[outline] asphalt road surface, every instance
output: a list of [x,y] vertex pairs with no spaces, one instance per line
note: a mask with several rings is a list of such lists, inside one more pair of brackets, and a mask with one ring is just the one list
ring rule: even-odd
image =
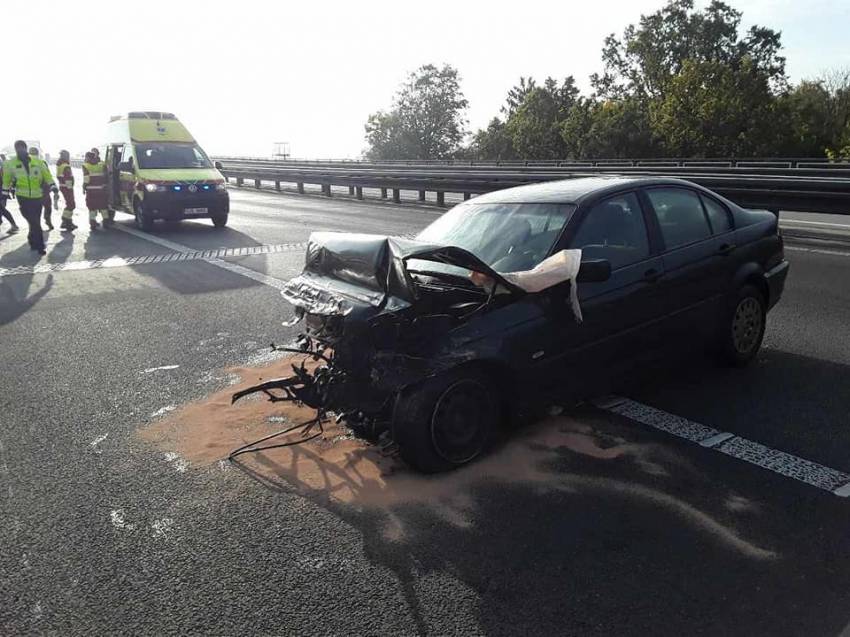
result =
[[290,482],[262,483],[223,463],[197,467],[140,438],[139,433],[176,407],[226,385],[226,368],[255,361],[265,345],[295,335],[280,323],[290,315],[275,286],[300,271],[305,241],[313,229],[412,234],[440,214],[432,208],[233,189],[230,227],[217,231],[207,220],[159,227],[149,236],[134,230],[130,216],[119,215],[117,228],[103,232],[49,233],[47,256],[39,260],[27,249],[24,233],[0,241],[0,634],[279,634],[840,635],[850,621],[850,501],[843,486],[850,478],[850,245],[843,218],[786,215],[787,256],[792,265],[784,299],[769,318],[765,347],[755,364],[745,370],[726,370],[699,356],[654,360],[611,382],[604,392],[618,396],[570,409],[567,416],[577,426],[565,445],[530,447],[535,471],[516,470],[523,457],[495,450],[489,476],[421,478],[422,491],[438,494],[378,509],[346,503]]

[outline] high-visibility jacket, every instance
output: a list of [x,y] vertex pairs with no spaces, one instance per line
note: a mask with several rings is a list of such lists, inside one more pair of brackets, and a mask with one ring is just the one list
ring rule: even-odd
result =
[[60,188],[73,189],[74,185],[74,179],[70,163],[66,161],[58,160],[56,166],[56,176]]
[[16,157],[6,161],[3,167],[2,189],[4,193],[14,188],[18,198],[35,199],[42,199],[46,188],[55,187],[55,183],[47,165],[43,160],[30,156],[28,165]]
[[106,167],[104,161],[99,161],[95,163],[84,162],[82,165],[84,177],[83,184],[86,189],[99,190],[106,188]]

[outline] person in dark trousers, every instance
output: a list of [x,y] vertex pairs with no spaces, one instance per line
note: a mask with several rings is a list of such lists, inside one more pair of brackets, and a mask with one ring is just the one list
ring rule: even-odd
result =
[[[10,211],[6,207],[7,198],[1,195],[0,196],[0,224],[2,224],[2,218],[8,220],[11,225],[11,227],[7,234],[13,234],[18,232],[19,228],[14,219]],[[6,161],[6,157],[4,154],[0,154],[0,183],[2,183],[3,166]]]
[[43,231],[41,225],[41,217],[45,187],[54,193],[58,191],[48,167],[42,160],[28,154],[26,142],[22,140],[17,140],[14,145],[16,157],[6,162],[4,166],[0,196],[7,197],[14,187],[21,212],[29,224],[28,240],[30,248],[42,255],[46,254]]
[[[53,230],[54,228],[52,221],[52,215],[51,192],[46,187],[44,190],[42,204],[43,202],[44,220],[49,230]],[[33,157],[40,159],[40,150],[34,146],[29,148],[29,154]]]

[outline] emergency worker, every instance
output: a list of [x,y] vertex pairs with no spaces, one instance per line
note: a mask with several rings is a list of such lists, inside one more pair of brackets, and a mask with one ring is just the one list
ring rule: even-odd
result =
[[74,189],[74,178],[70,163],[70,153],[66,150],[61,150],[56,166],[56,175],[59,188],[65,203],[62,216],[61,230],[74,231],[77,227],[73,222],[73,213],[75,209]]
[[[51,216],[52,211],[51,196],[51,192],[49,189],[45,188],[42,199],[44,220],[49,230],[53,230],[54,228]],[[38,147],[33,146],[29,148],[29,154],[33,157],[40,159]]]
[[17,140],[14,145],[16,157],[8,161],[4,164],[1,196],[8,197],[9,192],[14,188],[21,211],[29,226],[28,241],[30,248],[42,255],[46,254],[43,234],[40,221],[45,187],[55,193],[57,189],[47,165],[41,160],[28,154],[26,142],[22,140]]
[[105,165],[94,152],[90,151],[85,154],[85,160],[82,166],[84,178],[83,183],[83,189],[86,199],[86,205],[89,211],[90,230],[95,230],[99,227],[97,216],[100,212],[104,225],[109,225]]
[[[0,195],[0,224],[2,224],[2,219],[4,218],[8,220],[11,225],[11,227],[7,234],[13,234],[18,233],[19,229],[10,211],[6,207],[7,197]],[[7,160],[5,154],[0,154],[0,184],[2,184],[3,166]]]

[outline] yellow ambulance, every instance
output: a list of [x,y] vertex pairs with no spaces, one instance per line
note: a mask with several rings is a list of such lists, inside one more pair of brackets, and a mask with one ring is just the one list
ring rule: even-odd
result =
[[155,111],[140,111],[112,117],[108,125],[105,155],[110,208],[133,214],[139,229],[150,231],[155,220],[160,219],[175,221],[193,218],[210,218],[215,227],[224,227],[227,223],[229,211],[229,197],[225,180],[220,171],[220,162],[213,164],[183,124],[171,113]]

